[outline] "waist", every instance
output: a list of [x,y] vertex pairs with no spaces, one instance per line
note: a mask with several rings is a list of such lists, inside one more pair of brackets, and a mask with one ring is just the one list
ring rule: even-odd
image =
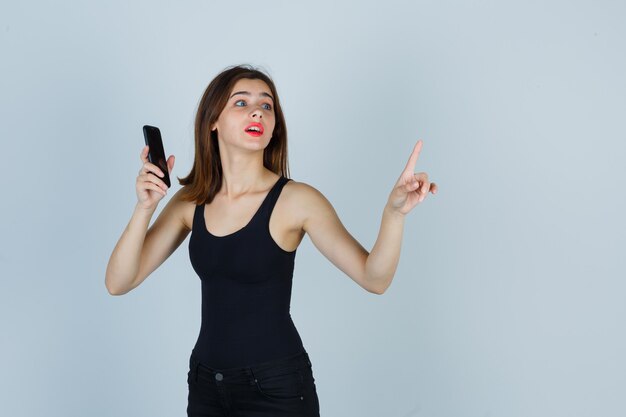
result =
[[307,352],[303,349],[298,353],[263,362],[252,364],[246,366],[223,368],[216,368],[200,361],[196,353],[192,351],[189,362],[189,367],[194,373],[202,378],[213,381],[214,380],[224,383],[241,383],[246,384],[254,380],[255,375],[262,375],[270,371],[274,372],[281,369],[298,369],[304,367],[311,366],[310,358]]

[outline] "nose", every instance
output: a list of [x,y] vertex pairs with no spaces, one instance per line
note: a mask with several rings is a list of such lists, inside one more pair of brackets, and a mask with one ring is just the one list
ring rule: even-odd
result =
[[253,111],[252,116],[253,117],[258,117],[259,119],[263,117],[262,116],[263,113],[261,108],[257,108]]

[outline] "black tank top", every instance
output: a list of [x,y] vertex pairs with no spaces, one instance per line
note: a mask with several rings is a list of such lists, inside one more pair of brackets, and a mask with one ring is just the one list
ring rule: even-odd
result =
[[269,218],[282,189],[288,179],[282,175],[269,192],[248,224],[234,233],[220,237],[212,235],[207,229],[204,217],[204,204],[196,205],[189,245],[189,254],[192,266],[201,279],[202,299],[201,329],[193,351],[201,363],[214,368],[242,367],[300,353],[304,350],[301,339],[290,316],[290,304],[295,255],[297,251],[288,252],[279,247],[269,233]]

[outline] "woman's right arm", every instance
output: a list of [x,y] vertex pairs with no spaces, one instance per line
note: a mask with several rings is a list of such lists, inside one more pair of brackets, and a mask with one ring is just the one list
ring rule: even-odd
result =
[[[143,165],[138,177],[136,185],[138,201],[130,221],[123,232],[112,253],[106,269],[105,286],[111,295],[123,295],[135,288],[169,257],[184,240],[190,231],[185,225],[182,218],[185,202],[180,199],[180,189],[168,202],[152,226],[148,229],[151,218],[160,200],[166,193],[167,187],[161,179],[162,173],[157,166],[147,161],[147,145],[141,153]],[[169,157],[167,162],[168,168],[171,173],[174,163],[174,156]]]

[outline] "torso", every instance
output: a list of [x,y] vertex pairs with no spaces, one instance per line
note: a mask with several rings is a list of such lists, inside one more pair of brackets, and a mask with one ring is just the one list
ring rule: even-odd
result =
[[[234,233],[247,225],[259,207],[274,183],[278,180],[279,176],[275,175],[267,188],[261,192],[240,197],[238,201],[228,202],[223,193],[219,192],[210,204],[206,204],[204,208],[204,216],[206,227],[211,234],[217,236],[224,236]],[[285,184],[273,209],[269,224],[270,235],[279,247],[288,252],[294,251],[300,244],[304,236],[303,221],[299,212],[293,208],[299,192],[303,192],[298,183],[292,180]],[[194,210],[196,206],[195,202],[185,202],[180,206],[183,207],[182,220],[188,230],[192,230]]]

